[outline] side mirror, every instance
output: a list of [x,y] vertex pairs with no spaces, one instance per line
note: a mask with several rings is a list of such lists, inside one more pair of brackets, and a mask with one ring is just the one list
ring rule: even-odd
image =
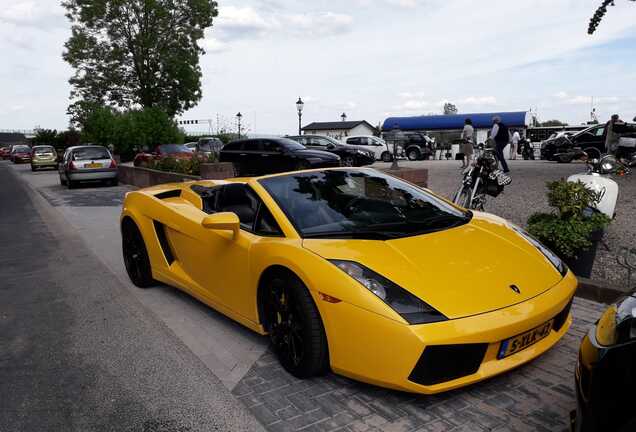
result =
[[221,212],[206,216],[202,221],[201,224],[204,228],[212,230],[229,231],[233,231],[233,238],[237,237],[240,227],[240,222],[238,217],[235,213],[229,212]]

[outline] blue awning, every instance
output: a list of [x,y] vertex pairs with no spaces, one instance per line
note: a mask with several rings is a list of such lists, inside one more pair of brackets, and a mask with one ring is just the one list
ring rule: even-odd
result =
[[397,128],[403,131],[415,130],[422,131],[445,130],[462,130],[466,118],[471,118],[474,129],[487,129],[492,127],[492,117],[499,116],[504,124],[510,127],[528,127],[529,114],[525,111],[520,112],[482,113],[472,113],[448,115],[417,116],[411,117],[389,117],[383,122],[382,130],[387,132]]

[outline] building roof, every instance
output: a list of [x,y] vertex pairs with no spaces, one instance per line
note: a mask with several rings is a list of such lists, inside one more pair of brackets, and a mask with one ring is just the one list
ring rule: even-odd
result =
[[22,142],[26,143],[28,141],[27,140],[24,134],[20,133],[19,133],[0,132],[0,143],[9,144],[22,143]]
[[525,111],[520,112],[477,113],[471,113],[448,115],[416,116],[412,117],[390,117],[385,120],[382,127],[382,131],[390,131],[396,128],[396,127],[403,131],[414,130],[423,130],[427,131],[438,130],[452,130],[463,129],[465,118],[471,118],[474,128],[479,129],[492,128],[492,117],[499,116],[504,124],[510,127],[525,127],[529,125],[529,113]]
[[376,128],[364,120],[359,121],[347,121],[325,122],[314,122],[302,128],[303,131],[330,130],[349,130],[354,128],[362,124],[366,125],[371,129],[375,130]]

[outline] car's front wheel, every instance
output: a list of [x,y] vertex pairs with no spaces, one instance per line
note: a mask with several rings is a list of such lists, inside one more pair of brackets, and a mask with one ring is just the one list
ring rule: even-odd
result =
[[416,161],[420,159],[420,151],[416,149],[412,149],[407,152],[407,156],[410,161]]
[[391,162],[392,160],[392,156],[388,151],[384,151],[381,156],[381,160],[384,162]]
[[304,284],[295,276],[282,273],[271,278],[267,285],[264,300],[265,325],[270,337],[274,352],[284,369],[297,378],[306,378],[318,375],[326,371],[329,365],[327,340],[321,318],[312,298]]
[[122,225],[122,250],[125,267],[129,277],[135,286],[142,288],[146,288],[154,285],[154,280],[152,276],[152,272],[150,262],[144,240],[141,233],[135,223],[131,219],[126,219]]

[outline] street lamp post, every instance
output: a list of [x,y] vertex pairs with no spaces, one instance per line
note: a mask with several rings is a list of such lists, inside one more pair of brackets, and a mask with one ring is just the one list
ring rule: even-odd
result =
[[341,117],[341,118],[343,122],[346,121],[347,117],[346,113],[343,112],[340,117]]
[[236,115],[236,117],[238,121],[238,139],[242,138],[241,137],[241,123],[242,115],[239,111]]
[[296,104],[298,115],[298,136],[302,134],[301,128],[302,130],[301,122],[302,124],[302,112],[304,107],[304,103],[301,98],[300,96]]

